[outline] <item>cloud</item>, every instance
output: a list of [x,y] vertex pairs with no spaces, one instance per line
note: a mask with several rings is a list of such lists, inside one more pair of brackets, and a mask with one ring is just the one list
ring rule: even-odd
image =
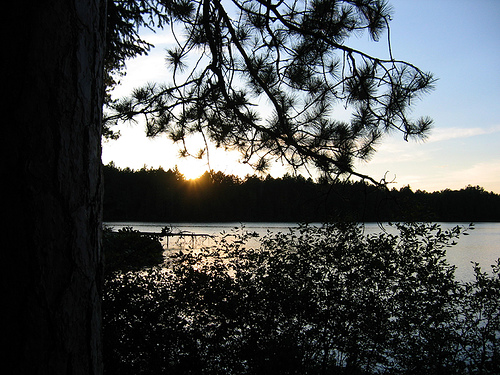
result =
[[491,190],[500,193],[500,159],[498,159],[474,164],[467,168],[460,170],[455,170],[448,174],[449,180],[454,182],[455,184],[465,186],[469,184],[472,185],[479,185],[483,187],[487,190]]
[[500,125],[495,125],[488,128],[475,127],[473,128],[459,128],[455,127],[447,128],[438,128],[434,129],[429,137],[425,142],[428,143],[444,141],[452,139],[463,138],[467,138],[480,135],[485,135],[500,132]]
[[371,164],[387,164],[411,162],[417,160],[420,162],[434,158],[433,150],[437,147],[436,146],[430,147],[425,143],[409,141],[404,141],[402,137],[392,136],[384,139],[376,149],[377,151],[369,162]]
[[447,188],[454,189],[461,189],[469,185],[475,186],[478,185],[489,191],[500,193],[500,159],[476,163],[462,168],[458,167],[444,166],[432,168],[428,171],[419,170],[420,173],[401,173],[397,180],[398,182],[397,187],[409,184],[414,189],[420,189],[430,191],[439,191]]
[[149,33],[144,36],[145,41],[152,44],[157,47],[159,46],[172,45],[176,44],[176,41],[174,35],[170,32],[170,29],[165,30],[161,30],[156,33]]

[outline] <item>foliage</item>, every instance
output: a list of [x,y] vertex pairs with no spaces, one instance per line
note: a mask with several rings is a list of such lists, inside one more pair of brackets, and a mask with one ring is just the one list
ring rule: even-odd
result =
[[457,329],[460,333],[462,338],[459,352],[473,368],[477,368],[479,373],[499,373],[500,367],[500,258],[495,265],[492,265],[493,271],[493,277],[481,270],[477,263],[474,264],[475,278],[475,282],[466,283],[462,291],[461,297],[463,302],[460,307],[460,316]]
[[301,226],[298,230],[266,236],[258,249],[246,248],[246,243],[250,235],[244,232],[224,234],[216,247],[181,253],[174,257],[171,268],[157,268],[146,271],[122,273],[106,280],[104,303],[104,353],[106,374],[172,373],[221,374],[322,374],[331,373],[364,374],[386,373],[391,374],[498,373],[500,362],[499,340],[500,278],[498,265],[493,268],[493,276],[476,269],[477,280],[472,283],[460,283],[454,279],[454,268],[444,260],[445,250],[463,232],[460,227],[445,231],[436,224],[396,224],[397,233],[363,234],[363,226],[341,223],[319,227]]
[[[350,38],[366,33],[377,42],[389,26],[391,9],[385,0],[341,1],[322,0],[308,1],[214,0],[130,1],[113,1],[117,22],[111,23],[110,34],[120,41],[111,47],[112,55],[120,64],[125,58],[145,52],[150,46],[137,36],[137,28],[170,25],[176,44],[166,52],[166,61],[172,72],[172,82],[165,84],[148,84],[133,91],[129,97],[109,104],[106,124],[132,120],[142,114],[146,120],[147,134],[153,136],[163,132],[184,145],[183,155],[189,154],[185,141],[190,134],[201,134],[206,142],[212,141],[216,146],[240,150],[243,161],[262,171],[267,169],[270,159],[280,160],[294,168],[313,166],[327,176],[352,175],[378,182],[354,170],[355,160],[368,160],[383,135],[393,130],[400,131],[405,138],[425,138],[432,124],[429,118],[412,119],[410,115],[411,105],[434,86],[433,76],[408,63],[394,59],[388,42],[390,58],[381,59],[349,46]],[[349,121],[335,120],[332,115],[340,104],[352,115]]]
[[120,271],[124,272],[134,270],[155,266],[163,262],[163,248],[157,237],[143,234],[129,227],[122,228],[118,232],[114,232],[109,228],[105,227],[103,231],[103,249],[105,256],[105,268],[106,272],[112,273]]
[[341,182],[331,183],[315,182],[302,176],[286,175],[280,178],[249,176],[243,179],[220,172],[205,173],[200,179],[186,181],[178,170],[146,169],[135,171],[129,169],[121,170],[109,165],[104,167],[104,176],[106,187],[104,197],[104,220],[109,221],[155,221],[159,222],[186,221],[256,221],[319,222],[344,219],[362,222],[371,221],[422,221],[427,220],[461,222],[500,221],[500,195],[487,192],[479,187],[469,187],[456,191],[447,190],[431,193],[411,190],[409,186],[389,191],[361,182]]
[[105,83],[108,93],[117,83],[114,78],[124,73],[125,67],[125,60],[147,54],[153,45],[145,41],[139,34],[140,29],[148,29],[153,31],[170,23],[177,17],[185,13],[190,11],[189,1],[165,1],[149,0],[145,1],[127,0],[107,0],[107,17],[106,40],[107,44],[105,62]]

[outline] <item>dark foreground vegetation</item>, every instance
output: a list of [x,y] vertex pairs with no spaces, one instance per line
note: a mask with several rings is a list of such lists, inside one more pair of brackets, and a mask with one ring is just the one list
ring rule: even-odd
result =
[[265,221],[318,222],[345,220],[361,222],[374,221],[442,221],[461,222],[500,221],[500,195],[485,191],[480,187],[469,186],[458,191],[446,190],[438,192],[413,191],[408,187],[390,191],[360,182],[354,182],[329,184],[289,175],[279,178],[248,176],[242,180],[237,177],[219,172],[210,174],[206,173],[196,181],[186,180],[178,170],[144,169],[137,171],[116,168],[109,165],[104,167],[105,186],[104,205],[104,221],[155,221],[159,222],[184,221]]
[[127,242],[150,241],[150,254],[136,257],[133,265],[121,263],[119,251],[109,256],[103,303],[105,374],[495,374],[500,372],[500,263],[491,267],[493,272],[485,273],[475,265],[475,282],[455,281],[454,268],[445,261],[445,249],[456,241],[463,229],[444,230],[433,224],[398,224],[398,234],[364,235],[362,227],[350,224],[337,224],[320,227],[301,226],[298,230],[263,237],[259,249],[246,248],[249,235],[241,231],[220,237],[217,247],[173,255],[169,267],[150,267],[152,258],[158,259],[162,248],[156,240],[126,229],[121,234],[106,232],[105,251],[122,236],[120,247],[131,249]]

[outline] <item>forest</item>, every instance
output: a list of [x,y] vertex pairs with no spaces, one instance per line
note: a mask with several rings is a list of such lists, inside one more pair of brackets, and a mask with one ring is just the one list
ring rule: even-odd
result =
[[177,168],[166,170],[145,167],[139,170],[121,169],[110,163],[104,167],[104,221],[199,222],[260,221],[311,222],[344,221],[364,222],[383,221],[482,222],[487,221],[500,221],[500,195],[485,191],[482,187],[470,185],[459,190],[446,189],[439,192],[413,191],[409,185],[399,189],[378,187],[364,182],[353,181],[330,183],[287,174],[280,178],[253,176],[247,175],[244,179],[219,172],[207,172],[195,180],[186,180]]

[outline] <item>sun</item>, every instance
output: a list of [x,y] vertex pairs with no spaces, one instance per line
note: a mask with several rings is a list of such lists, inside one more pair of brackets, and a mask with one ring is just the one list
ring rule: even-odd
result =
[[186,180],[193,180],[198,178],[206,172],[208,168],[206,161],[195,159],[185,158],[187,159],[180,160],[178,164],[179,171],[183,174]]
[[184,176],[186,180],[195,180],[202,176],[205,171],[200,172],[193,170],[182,170],[181,172]]

